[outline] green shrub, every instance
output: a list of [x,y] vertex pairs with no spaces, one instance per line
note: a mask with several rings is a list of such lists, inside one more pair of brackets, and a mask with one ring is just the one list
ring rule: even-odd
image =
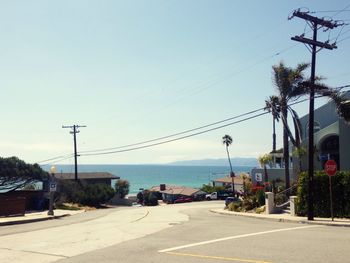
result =
[[127,180],[123,180],[119,179],[115,184],[115,190],[118,195],[123,199],[129,192],[129,189],[130,185],[128,181]]
[[[332,177],[332,186],[333,208],[333,213],[335,217],[350,217],[350,172],[337,172],[335,176]],[[319,217],[331,217],[330,208],[329,176],[322,171],[317,171],[314,176],[314,216]],[[298,215],[305,216],[307,212],[308,184],[308,177],[306,172],[302,172],[299,178],[299,183],[297,193],[298,198],[297,207],[297,211]]]
[[256,198],[258,205],[258,206],[262,206],[265,205],[265,192],[262,190],[258,190],[256,193]]
[[113,188],[108,185],[104,184],[87,184],[83,182],[67,181],[60,181],[60,191],[61,192],[57,193],[58,197],[58,204],[61,204],[65,202],[71,202],[91,206],[98,206],[108,201],[114,196],[115,192]]
[[98,206],[106,202],[112,198],[114,196],[115,192],[113,188],[108,185],[104,184],[88,184],[83,188],[84,190],[84,194],[82,195],[79,203],[84,204],[82,205]]
[[143,191],[143,197],[144,205],[149,206],[154,206],[158,205],[158,198],[156,193],[148,190],[144,190],[146,191]]
[[227,209],[229,211],[241,212],[242,210],[242,202],[240,201],[235,201],[237,202],[232,202],[228,204]]

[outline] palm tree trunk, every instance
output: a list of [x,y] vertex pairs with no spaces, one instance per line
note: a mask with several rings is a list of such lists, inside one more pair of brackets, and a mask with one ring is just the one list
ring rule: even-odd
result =
[[228,147],[226,144],[226,149],[229,163],[230,167],[230,174],[232,181],[232,193],[233,197],[235,196],[234,185],[234,175],[231,162],[229,153],[228,148]]
[[[290,186],[290,182],[289,167],[289,148],[288,133],[286,128],[284,125],[283,134],[283,155],[285,167],[285,187],[287,190]],[[287,120],[287,108],[284,106],[282,110],[283,117]]]
[[272,152],[275,153],[276,151],[276,139],[275,126],[275,122],[276,120],[274,116],[273,118],[273,143]]

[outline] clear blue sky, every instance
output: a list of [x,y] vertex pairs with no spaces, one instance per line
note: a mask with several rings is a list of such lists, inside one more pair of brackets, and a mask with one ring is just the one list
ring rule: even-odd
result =
[[[62,125],[87,125],[78,135],[78,150],[83,151],[114,147],[164,136],[235,116],[264,106],[264,100],[275,92],[272,82],[272,66],[283,60],[287,66],[294,66],[298,63],[310,61],[311,55],[304,45],[289,39],[304,32],[305,22],[298,18],[288,21],[287,17],[295,8],[306,7],[313,11],[330,11],[347,9],[342,12],[318,12],[313,15],[330,17],[350,23],[349,2],[344,0],[332,1],[259,1],[207,1],[203,0],[171,1],[20,1],[0,1],[0,60],[1,118],[0,141],[1,157],[16,156],[28,162],[36,162],[58,156],[73,153],[73,139],[68,129],[61,129]],[[256,157],[271,150],[271,116],[267,116],[187,139],[151,148],[123,153],[79,158],[80,164],[99,163],[121,164],[126,163],[164,163],[180,160],[226,157],[225,149],[221,142],[222,135],[229,134],[234,138],[230,149],[232,157]],[[326,83],[332,86],[349,84],[350,33],[347,25],[338,38],[338,49],[332,51],[324,50],[317,54],[317,75],[327,76]],[[320,34],[320,40],[334,39],[338,36],[339,30]],[[295,107],[301,116],[307,112],[307,103]],[[278,147],[282,147],[280,123],[278,133]],[[73,163],[72,158],[61,163]]]

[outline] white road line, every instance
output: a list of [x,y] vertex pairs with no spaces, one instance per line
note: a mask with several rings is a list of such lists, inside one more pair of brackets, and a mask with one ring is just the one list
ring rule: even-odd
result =
[[157,251],[161,253],[173,251],[186,248],[192,247],[209,244],[228,240],[248,237],[273,233],[287,231],[302,229],[320,227],[319,225],[311,225],[313,226],[308,225],[308,226],[297,227],[280,229],[273,230],[260,232],[253,233],[240,235],[227,237],[218,239],[211,240],[195,243],[184,245],[166,249],[161,250]]

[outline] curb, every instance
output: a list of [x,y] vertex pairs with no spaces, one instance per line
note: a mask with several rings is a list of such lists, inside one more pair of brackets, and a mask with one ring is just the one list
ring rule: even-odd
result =
[[276,222],[297,223],[303,224],[322,225],[326,226],[345,227],[350,227],[350,220],[349,223],[337,222],[331,222],[309,221],[304,219],[300,219],[296,218],[297,219],[291,219],[279,217],[273,218],[275,217],[261,216],[257,216],[253,214],[236,213],[236,212],[221,211],[210,209],[209,211],[213,213],[215,213],[223,215],[234,216],[247,217],[256,219],[267,220]]
[[63,218],[64,217],[70,216],[70,214],[64,214],[62,215],[54,216],[39,218],[28,219],[12,221],[4,222],[0,222],[0,226],[9,226],[13,225],[24,224],[38,222],[50,220]]

